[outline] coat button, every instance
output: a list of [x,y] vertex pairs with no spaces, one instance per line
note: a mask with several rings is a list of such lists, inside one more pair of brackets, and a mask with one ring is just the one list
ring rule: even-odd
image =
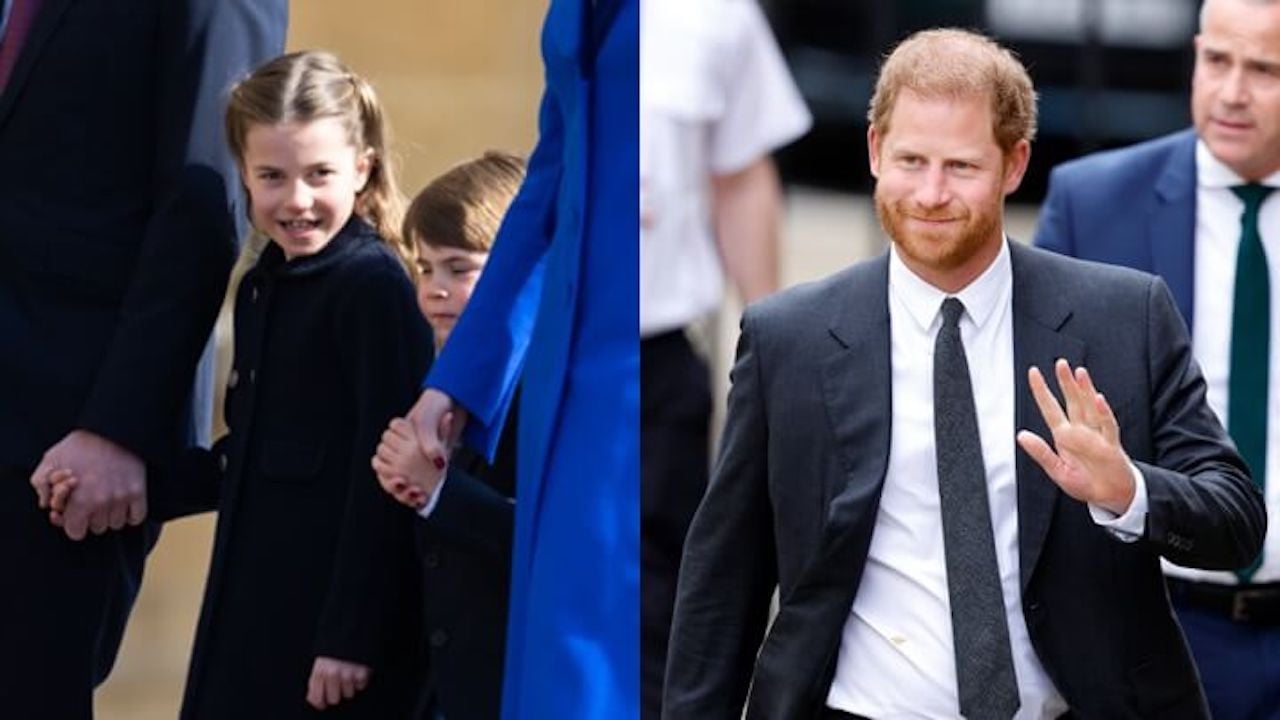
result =
[[259,292],[256,285],[250,287],[250,301],[255,304],[259,296]]
[[234,389],[238,386],[239,374],[236,369],[232,369],[229,374],[227,384],[228,389]]
[[228,457],[225,453],[219,454],[218,463],[219,467],[222,472],[226,472],[229,462]]
[[433,569],[439,567],[440,562],[439,555],[433,551],[425,555],[423,560],[425,567]]
[[430,634],[429,641],[430,646],[434,648],[440,648],[447,644],[448,640],[448,633],[441,629],[436,629]]
[[254,383],[256,379],[256,369],[249,369],[249,380],[250,384]]

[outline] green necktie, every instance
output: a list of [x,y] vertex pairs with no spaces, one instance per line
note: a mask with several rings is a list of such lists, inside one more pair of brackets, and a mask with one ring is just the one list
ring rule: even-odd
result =
[[[1232,321],[1227,429],[1252,472],[1255,484],[1265,492],[1268,392],[1270,300],[1267,261],[1258,228],[1259,207],[1274,188],[1252,183],[1233,187],[1233,192],[1245,203],[1241,221],[1241,237],[1237,255]],[[1251,565],[1236,571],[1242,583],[1248,583],[1261,563],[1260,553]]]

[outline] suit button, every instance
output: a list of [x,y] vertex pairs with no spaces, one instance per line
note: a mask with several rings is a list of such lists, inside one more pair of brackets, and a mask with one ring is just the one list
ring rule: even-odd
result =
[[249,369],[249,383],[253,384],[256,380],[256,369]]
[[228,389],[234,389],[238,386],[239,374],[236,369],[232,369],[229,374],[227,384]]
[[429,643],[432,648],[440,648],[447,644],[448,640],[448,633],[441,629],[436,629],[430,634]]
[[256,303],[259,295],[258,289],[255,285],[250,287],[250,299],[251,303]]
[[425,554],[423,561],[425,566],[432,569],[437,568],[440,563],[438,554],[433,551]]
[[219,455],[218,462],[219,468],[222,472],[226,471],[229,463],[227,455],[224,453]]

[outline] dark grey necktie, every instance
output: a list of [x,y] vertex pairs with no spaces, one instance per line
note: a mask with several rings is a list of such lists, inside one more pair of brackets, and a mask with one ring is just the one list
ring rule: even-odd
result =
[[1011,719],[1020,704],[1011,651],[1001,583],[997,563],[982,451],[968,367],[957,323],[965,308],[957,298],[947,298],[942,305],[943,323],[935,342],[934,365],[934,417],[937,467],[960,710],[961,715],[970,720]]

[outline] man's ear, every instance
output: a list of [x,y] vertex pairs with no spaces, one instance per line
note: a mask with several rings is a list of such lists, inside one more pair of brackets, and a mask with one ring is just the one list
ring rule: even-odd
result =
[[875,125],[870,123],[867,132],[867,140],[869,167],[870,173],[873,177],[878,179],[880,162],[880,142],[881,138]]
[[1004,169],[1003,192],[1006,196],[1011,194],[1019,188],[1029,164],[1031,149],[1030,142],[1025,139],[1020,139],[1006,155],[1004,159]]

